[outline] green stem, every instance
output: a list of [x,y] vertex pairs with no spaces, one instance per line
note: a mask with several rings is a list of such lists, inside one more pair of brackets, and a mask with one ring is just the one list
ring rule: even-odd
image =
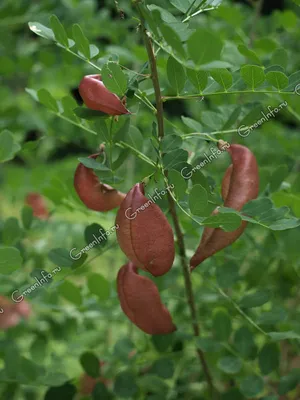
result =
[[[64,49],[76,57],[86,62],[94,68],[101,73],[102,69],[102,68],[92,62],[86,58],[82,56],[81,56],[75,52],[66,47],[63,47]],[[134,71],[122,65],[119,66],[124,69],[125,69],[138,76],[149,77],[149,75],[142,74],[139,72]],[[60,45],[59,47],[61,47]]]
[[171,100],[183,99],[184,100],[199,98],[211,96],[224,95],[224,94],[228,95],[245,94],[268,94],[293,95],[296,93],[292,92],[282,92],[266,90],[256,90],[258,91],[250,90],[245,90],[243,91],[231,91],[215,92],[200,94],[185,95],[177,96],[165,96],[162,98],[163,102]]
[[57,116],[62,119],[84,130],[95,135],[97,135],[97,132],[79,123],[78,123],[71,119],[59,113],[54,112],[50,110],[52,112]]
[[197,11],[185,18],[182,22],[184,23],[188,21],[192,18],[200,14],[201,13],[208,11],[214,10],[218,8],[219,7],[211,7],[209,8],[208,8],[200,10]]
[[147,156],[140,152],[136,149],[128,144],[122,141],[119,143],[115,143],[116,146],[123,148],[127,148],[129,149],[138,157],[149,164],[154,167],[156,167],[156,164],[150,159]]
[[[229,129],[231,130],[216,131],[209,133],[201,133],[195,132],[197,133],[191,133],[184,135],[181,136],[183,140],[195,137],[204,136],[208,137],[212,140],[218,142],[218,140],[214,138],[211,137],[211,135],[216,135],[236,133],[238,130],[238,129]],[[245,127],[239,129],[239,132],[241,132],[249,130],[249,127]]]
[[[128,144],[122,141],[119,143],[115,143],[116,146],[123,148],[127,148],[131,150],[138,157],[150,165],[156,168],[156,164],[150,159],[147,156],[140,152],[136,149]],[[66,117],[61,114],[53,112],[53,114],[54,114],[60,118],[67,121],[72,124],[86,131],[95,135],[97,135],[97,132],[92,130],[81,124],[74,121],[73,120]]]
[[[119,143],[115,143],[116,146],[123,148],[128,148],[144,161],[154,167],[156,167],[156,164],[150,159],[147,156],[140,152],[136,149],[128,144],[122,141]],[[72,124],[86,131],[95,135],[97,135],[97,132],[92,130],[81,124],[74,121],[73,120],[66,117],[61,114],[53,112],[55,115],[62,119],[67,121]]]
[[226,294],[220,287],[215,285],[216,284],[212,284],[212,285],[224,298],[230,302],[239,313],[242,316],[247,320],[249,324],[250,324],[261,333],[266,336],[269,337],[269,335],[252,320],[240,307],[236,304],[234,300],[230,299],[232,298]]
[[300,115],[295,111],[290,107],[292,106],[287,106],[288,111],[295,117],[295,120],[296,118],[299,122],[300,120]]
[[[186,18],[189,17],[192,12],[192,10],[197,0],[193,0],[193,1],[186,12]],[[181,22],[185,22],[184,20]]]
[[150,101],[146,96],[142,95],[142,93],[139,89],[138,91],[138,94],[135,93],[135,97],[136,97],[140,100],[149,108],[155,113],[157,113],[157,109],[154,107]]
[[163,138],[164,136],[164,130],[163,105],[159,82],[157,69],[156,60],[153,49],[152,44],[147,34],[145,26],[143,17],[138,4],[137,5],[138,11],[139,11],[142,24],[142,31],[150,65],[151,77],[153,84],[155,96],[157,113],[158,133],[158,137]]
[[163,102],[165,102],[171,100],[176,100],[181,99],[188,100],[197,99],[201,98],[201,101],[204,100],[204,96],[201,94],[193,94],[191,95],[185,95],[167,96],[163,96],[162,98]]
[[[170,189],[168,192],[172,199],[184,214],[186,215],[192,220],[200,226],[203,226],[203,224],[193,218],[180,204],[177,200],[174,194]],[[170,184],[165,176],[165,183],[167,187]]]
[[150,76],[149,74],[142,74],[141,72],[137,72],[132,70],[127,67],[124,66],[120,64],[119,65],[121,68],[126,70],[130,72],[131,73],[135,74],[136,76],[140,76],[144,78],[142,79],[146,79],[151,77]]
[[63,47],[66,51],[70,53],[76,57],[86,62],[94,68],[100,72],[101,72],[101,68],[86,58],[82,56],[81,56],[75,52],[66,47]]
[[263,0],[258,0],[254,5],[255,11],[251,29],[249,36],[250,38],[250,42],[249,44],[251,49],[253,46],[253,45],[255,38],[256,28],[258,21],[259,21],[263,5]]

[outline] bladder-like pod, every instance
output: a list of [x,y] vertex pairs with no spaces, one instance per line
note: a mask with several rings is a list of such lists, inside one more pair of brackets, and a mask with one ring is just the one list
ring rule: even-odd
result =
[[[111,210],[119,206],[125,197],[125,194],[118,191],[110,186],[106,184],[102,184],[99,180],[97,176],[92,169],[85,167],[81,162],[77,168],[75,172],[74,181],[74,186],[77,193],[83,203],[90,209],[97,211],[103,211],[103,212]],[[100,153],[99,153],[88,156],[90,158],[96,159]]]
[[[240,211],[247,202],[257,198],[259,191],[259,176],[258,167],[255,156],[247,147],[237,144],[232,144],[227,150],[231,157],[232,163],[226,171],[222,181],[222,195],[224,202],[224,206]],[[219,228],[205,228],[202,237],[200,244],[190,262],[191,269],[193,269],[209,257],[233,243],[241,236],[248,224],[243,220],[241,226],[233,232],[226,232]],[[217,213],[217,208],[213,213]]]
[[32,192],[27,195],[25,200],[25,204],[31,207],[33,211],[33,216],[34,216],[39,219],[43,219],[45,220],[49,218],[49,212],[44,198],[41,194]]
[[79,92],[86,106],[90,109],[100,111],[107,114],[115,116],[125,114],[130,114],[118,96],[107,89],[101,79],[101,75],[86,75],[81,81],[79,87]]
[[117,277],[117,290],[122,310],[131,321],[144,332],[151,335],[160,334],[167,334],[176,330],[176,326],[173,324],[171,316],[169,312],[161,301],[159,292],[153,281],[146,277],[138,275],[138,268],[131,262],[121,267]]
[[126,255],[136,266],[149,272],[155,276],[159,276],[168,272],[173,264],[175,253],[174,238],[172,229],[167,219],[162,211],[152,200],[144,196],[144,183],[137,183],[129,192],[119,208],[116,219],[116,223],[120,227],[117,231],[117,237],[120,247]]

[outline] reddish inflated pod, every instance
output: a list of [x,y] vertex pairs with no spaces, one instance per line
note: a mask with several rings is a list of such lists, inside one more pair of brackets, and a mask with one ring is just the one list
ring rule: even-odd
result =
[[[233,143],[227,150],[231,157],[232,163],[226,171],[222,183],[222,195],[224,202],[224,206],[240,211],[246,203],[257,198],[259,191],[259,176],[258,167],[255,156],[247,147]],[[247,225],[246,221],[242,221],[241,226],[233,232],[226,232],[219,228],[215,229],[205,227],[200,244],[190,262],[191,269],[193,269],[209,257],[235,242],[243,233]],[[215,209],[214,214],[218,211]]]
[[31,312],[31,308],[29,304],[24,299],[21,303],[16,304],[4,296],[0,296],[0,329],[6,330],[19,324],[22,318],[26,318],[26,319],[30,316]]
[[101,79],[101,75],[86,75],[81,81],[79,87],[79,92],[86,106],[90,109],[100,111],[107,114],[115,116],[125,114],[130,114],[118,96],[107,89]]
[[259,191],[259,173],[256,159],[254,155],[247,147],[237,144],[232,144],[227,150],[231,156],[232,162],[232,167],[230,166],[227,171],[229,185],[226,198],[224,200],[224,206],[232,208],[238,211],[240,211],[244,206],[249,201],[257,198]]
[[15,311],[22,317],[26,319],[28,319],[30,316],[32,312],[30,304],[27,301],[23,300],[22,301],[16,304],[15,307]]
[[120,247],[126,255],[136,266],[149,272],[155,276],[159,276],[168,272],[173,264],[175,253],[174,238],[172,229],[167,219],[162,211],[154,202],[155,196],[151,199],[146,198],[144,194],[144,183],[138,183],[130,190],[119,208],[116,219],[116,224],[120,227],[117,231],[117,237]]
[[232,163],[227,169],[225,173],[222,181],[221,190],[223,201],[226,199],[229,191],[230,183],[233,167]]
[[[228,193],[230,182],[231,175],[232,171],[232,165],[230,165],[227,169],[224,175],[222,182],[221,191],[223,200],[226,199]],[[201,240],[201,244],[205,243],[210,237],[213,233],[215,229],[215,228],[206,227],[203,232]],[[221,142],[221,146],[218,147],[223,151],[230,146],[228,143],[220,140],[219,142]],[[216,208],[212,213],[212,215],[216,215],[218,213],[218,209]]]
[[49,211],[48,211],[46,203],[42,195],[38,193],[30,193],[26,196],[25,203],[25,204],[31,207],[33,211],[33,216],[34,216],[40,219],[44,219],[44,220],[49,218]]
[[[125,197],[125,194],[120,192],[108,185],[102,184],[99,180],[97,176],[92,169],[85,167],[81,162],[77,168],[75,172],[74,181],[74,186],[77,193],[81,200],[88,208],[96,211],[100,211],[104,212],[109,211],[119,206]],[[90,155],[89,158],[97,159],[100,153],[96,153],[98,154]]]
[[93,391],[97,383],[100,382],[104,384],[105,386],[109,386],[111,382],[111,381],[101,376],[101,367],[106,363],[102,361],[99,362],[100,366],[100,375],[98,378],[94,378],[90,376],[85,373],[81,375],[79,383],[79,393],[83,395],[87,395],[92,394]]
[[146,277],[138,275],[138,268],[131,262],[121,267],[117,277],[117,290],[122,310],[131,321],[139,328],[146,333],[151,335],[160,334],[167,334],[176,330],[176,326],[173,324],[171,316],[169,312],[161,301],[159,292],[153,281]]

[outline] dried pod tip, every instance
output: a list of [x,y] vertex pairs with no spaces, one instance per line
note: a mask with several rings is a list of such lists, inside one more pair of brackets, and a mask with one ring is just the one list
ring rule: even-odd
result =
[[221,139],[218,142],[218,146],[219,150],[224,151],[230,147],[230,144],[227,142]]

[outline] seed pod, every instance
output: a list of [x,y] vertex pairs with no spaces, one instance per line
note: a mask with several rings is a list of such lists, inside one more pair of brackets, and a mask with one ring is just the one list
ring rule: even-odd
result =
[[223,200],[224,202],[227,197],[229,190],[231,178],[233,167],[232,163],[227,169],[225,173],[222,181],[221,190]]
[[101,75],[86,75],[81,81],[79,87],[79,92],[86,106],[90,109],[100,111],[107,114],[117,116],[115,115],[130,114],[130,113],[125,107],[117,95],[109,91],[105,86],[101,79]]
[[[85,167],[81,162],[77,168],[75,172],[74,181],[74,186],[77,193],[80,198],[85,205],[90,209],[103,212],[111,210],[119,206],[125,197],[125,194],[120,192],[108,185],[102,184],[99,180],[97,176],[92,169]],[[100,153],[99,153],[88,156],[95,160]]]
[[7,298],[3,296],[0,296],[0,330],[6,330],[19,324],[22,317],[27,318],[31,315],[31,308],[28,302],[24,300],[20,303],[15,303],[11,301]]
[[18,314],[24,318],[29,318],[29,315],[30,317],[32,311],[29,303],[23,299],[22,301],[16,304],[15,305],[15,310]]
[[122,310],[132,322],[144,332],[152,335],[159,334],[167,334],[176,330],[176,327],[173,323],[169,312],[161,301],[160,295],[158,290],[154,283],[148,277],[139,276],[137,267],[131,262],[121,267],[117,277],[117,290]]
[[25,203],[25,204],[31,207],[33,211],[33,215],[38,218],[44,220],[48,219],[49,217],[49,213],[44,199],[42,195],[38,193],[30,193],[26,196]]
[[[256,158],[250,150],[244,146],[236,144],[232,144],[227,150],[231,156],[232,160],[232,164],[228,168],[225,173],[222,183],[222,195],[224,202],[224,206],[240,211],[247,202],[257,198],[259,191],[259,176]],[[205,228],[202,237],[200,244],[190,262],[191,269],[193,269],[209,257],[233,243],[241,236],[248,224],[243,220],[241,226],[233,232],[226,232],[219,228]],[[214,215],[218,212],[216,208],[213,213]]]
[[79,383],[79,393],[83,395],[87,395],[92,394],[93,391],[95,387],[98,382],[102,382],[107,388],[111,383],[111,381],[107,379],[102,376],[101,367],[106,363],[102,361],[99,361],[100,369],[100,375],[98,378],[94,378],[85,373],[81,375]]
[[155,276],[159,276],[167,273],[172,266],[175,255],[174,238],[172,229],[167,219],[159,207],[151,200],[147,199],[144,195],[144,184],[138,183],[130,190],[121,205],[116,218],[116,222],[119,226],[117,233],[117,237],[120,247],[129,259],[138,267],[148,271]]

